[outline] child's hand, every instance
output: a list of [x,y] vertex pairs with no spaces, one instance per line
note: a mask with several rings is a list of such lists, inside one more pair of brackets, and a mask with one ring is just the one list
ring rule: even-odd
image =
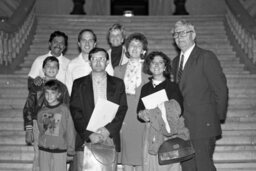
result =
[[39,76],[37,76],[34,80],[34,84],[37,86],[41,86],[43,83],[43,79]]
[[73,160],[73,156],[67,155],[67,163],[69,163]]
[[31,145],[34,141],[34,138],[32,129],[28,130],[26,130],[25,139],[27,145]]

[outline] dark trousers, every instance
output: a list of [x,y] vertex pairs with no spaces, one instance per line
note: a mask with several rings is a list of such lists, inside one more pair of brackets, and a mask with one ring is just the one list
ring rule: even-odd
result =
[[216,169],[214,165],[213,158],[214,148],[215,150],[216,138],[214,137],[209,137],[211,138],[197,139],[193,139],[191,140],[195,150],[195,155],[192,159],[185,161],[181,163],[182,167],[182,171],[216,171]]

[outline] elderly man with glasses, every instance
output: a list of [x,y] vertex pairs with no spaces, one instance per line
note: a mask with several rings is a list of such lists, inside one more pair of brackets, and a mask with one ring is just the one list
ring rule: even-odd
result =
[[216,138],[221,136],[222,132],[220,123],[225,120],[228,100],[228,91],[226,78],[223,72],[219,61],[213,52],[200,48],[195,41],[196,37],[196,32],[194,26],[190,23],[184,20],[176,21],[173,31],[173,37],[177,46],[180,50],[180,54],[173,60],[174,72],[174,80],[178,83],[184,99],[183,104],[184,109],[182,114],[185,119],[185,123],[190,132],[192,143],[195,149],[195,157],[192,159],[182,163],[182,171],[215,171],[216,169],[213,162],[213,156],[216,140]]

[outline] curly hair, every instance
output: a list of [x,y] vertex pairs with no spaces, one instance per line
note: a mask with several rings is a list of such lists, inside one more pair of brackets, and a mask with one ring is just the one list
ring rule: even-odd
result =
[[[147,52],[148,48],[148,43],[147,39],[144,34],[140,33],[133,33],[129,35],[125,42],[125,45],[126,49],[128,49],[130,44],[132,42],[130,41],[137,40],[141,42],[143,46],[143,50]],[[127,57],[130,57],[130,55],[128,51],[128,50],[126,52]],[[141,58],[143,59],[146,55],[146,53],[142,55]]]
[[153,74],[150,70],[150,66],[152,61],[153,61],[156,56],[160,56],[163,59],[165,67],[166,67],[164,73],[163,71],[163,75],[166,76],[164,77],[170,79],[171,75],[171,61],[169,57],[164,53],[160,51],[154,51],[150,53],[146,56],[145,62],[144,60],[143,71],[146,73],[150,75],[154,75]]

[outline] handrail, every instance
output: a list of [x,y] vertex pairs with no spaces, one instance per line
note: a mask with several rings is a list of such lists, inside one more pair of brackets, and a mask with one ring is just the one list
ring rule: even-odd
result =
[[5,22],[0,22],[0,65],[4,65],[6,66],[12,63],[12,62],[17,56],[22,49],[25,43],[27,38],[29,37],[32,32],[31,33],[31,28],[34,28],[35,22],[35,4],[36,0],[25,0],[27,1],[22,1],[11,17]]
[[255,64],[256,60],[256,23],[252,16],[248,13],[239,0],[226,0],[227,9],[226,20],[228,26],[233,35],[238,43],[240,47],[247,56],[252,63]]

